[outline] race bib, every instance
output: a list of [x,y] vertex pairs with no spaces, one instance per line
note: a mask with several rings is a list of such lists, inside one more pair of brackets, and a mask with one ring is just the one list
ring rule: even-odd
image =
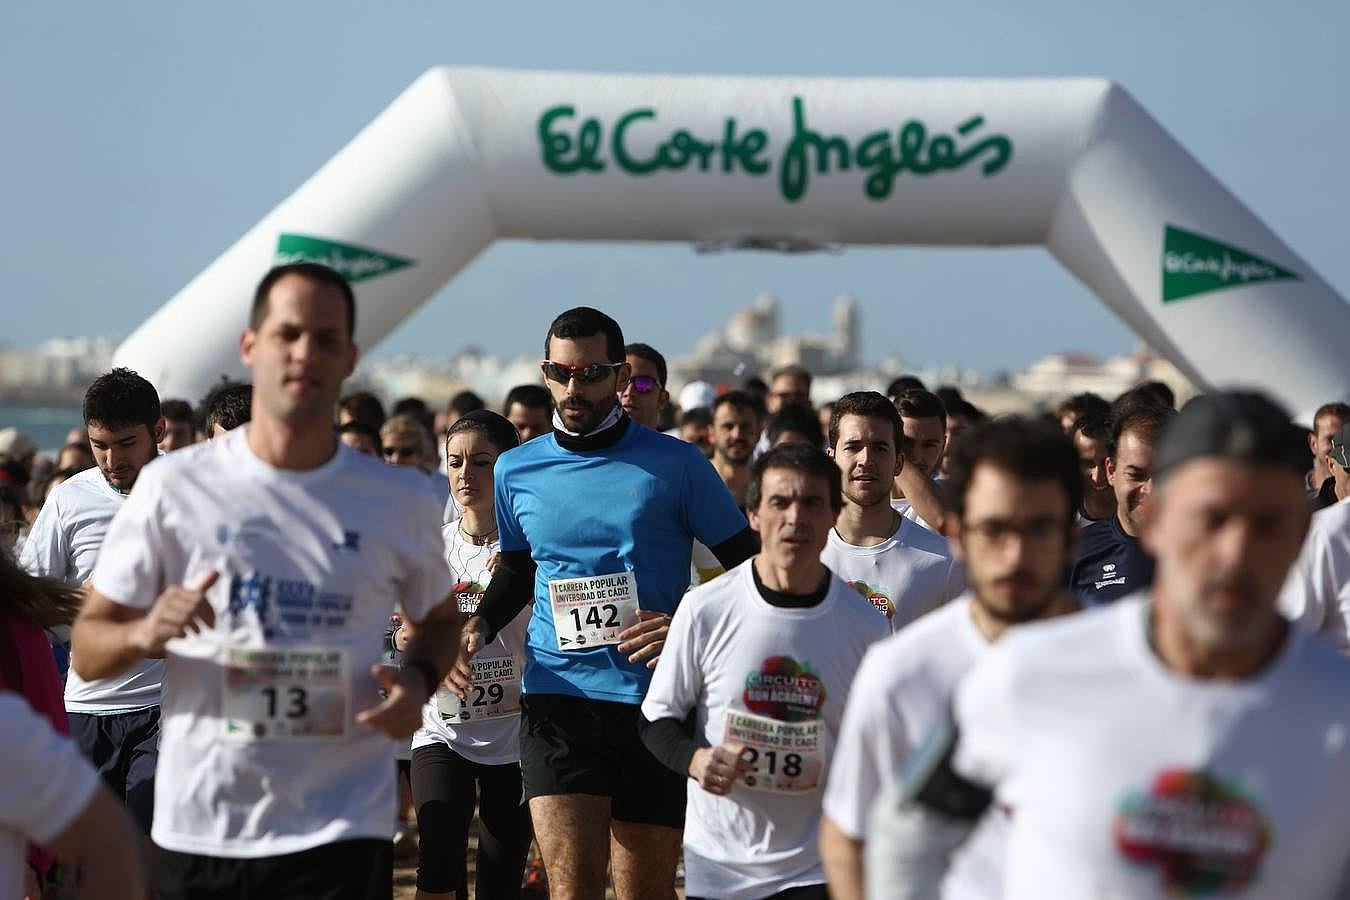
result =
[[436,691],[436,705],[442,720],[449,726],[514,716],[519,713],[520,699],[520,672],[515,659],[510,656],[471,660],[474,676],[467,701],[461,701],[457,695],[443,685]]
[[619,643],[619,633],[639,622],[637,594],[633,572],[576,579],[562,579],[550,581],[548,586],[559,651],[587,650],[595,647]]
[[348,723],[347,662],[345,649],[324,647],[296,648],[243,649],[227,647],[223,673],[222,711],[225,738],[243,741],[263,741],[297,739],[339,739],[346,736]]
[[824,765],[823,742],[823,722],[816,720],[797,722],[787,722],[728,708],[723,742],[738,742],[745,745],[744,755],[753,765],[740,782],[749,789],[778,793],[795,794],[815,790],[819,785]]

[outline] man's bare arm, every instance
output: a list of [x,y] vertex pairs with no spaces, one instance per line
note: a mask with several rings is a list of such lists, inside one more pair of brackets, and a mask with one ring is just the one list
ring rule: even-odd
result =
[[823,815],[820,830],[820,848],[823,866],[826,874],[831,900],[864,900],[863,864],[864,842],[850,837],[827,815]]
[[82,679],[91,680],[114,677],[123,673],[143,659],[162,657],[168,641],[214,625],[214,614],[205,595],[218,578],[218,573],[210,572],[193,590],[175,584],[164,591],[149,610],[136,609],[116,602],[90,586],[72,632],[72,666]]
[[940,486],[921,471],[918,466],[912,465],[907,462],[896,477],[896,483],[919,517],[936,528],[940,529],[944,520],[946,507]]

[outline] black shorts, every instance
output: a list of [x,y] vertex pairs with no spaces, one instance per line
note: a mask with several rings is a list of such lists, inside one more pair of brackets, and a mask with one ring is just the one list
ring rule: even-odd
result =
[[390,839],[355,839],[323,845],[291,854],[257,858],[225,858],[181,853],[156,847],[154,854],[154,887],[156,900],[273,900],[391,900],[393,881],[393,845]]
[[684,828],[687,778],[671,771],[653,757],[639,738],[639,705],[552,694],[530,694],[521,697],[521,765],[525,797],[582,794],[611,797],[611,817],[619,821]]

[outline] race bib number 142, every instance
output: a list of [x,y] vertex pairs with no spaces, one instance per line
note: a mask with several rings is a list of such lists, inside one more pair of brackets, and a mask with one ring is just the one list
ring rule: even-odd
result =
[[639,622],[637,593],[633,572],[574,579],[561,579],[548,582],[549,592],[559,651],[587,650],[595,647],[620,643],[618,634]]

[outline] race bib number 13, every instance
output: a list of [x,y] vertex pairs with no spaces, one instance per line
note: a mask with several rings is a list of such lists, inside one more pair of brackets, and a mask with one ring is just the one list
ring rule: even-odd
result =
[[548,586],[559,651],[587,650],[595,647],[619,643],[619,633],[639,622],[637,593],[634,574],[630,572],[576,579],[562,579],[550,581]]
[[336,739],[346,736],[348,709],[345,650],[338,648],[245,649],[227,648],[223,670],[222,713],[225,737],[232,740],[253,741],[297,739]]

